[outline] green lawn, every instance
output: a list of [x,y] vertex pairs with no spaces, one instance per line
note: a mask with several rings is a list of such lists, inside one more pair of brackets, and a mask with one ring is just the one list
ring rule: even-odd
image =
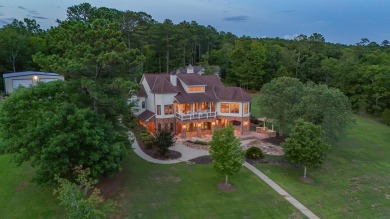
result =
[[52,189],[40,187],[30,181],[34,170],[26,164],[18,167],[11,161],[11,157],[7,155],[0,155],[0,217],[5,219],[12,218],[63,218],[64,211],[59,207],[56,199],[52,194]]
[[251,116],[259,117],[261,116],[259,111],[260,111],[259,105],[258,102],[257,102],[260,96],[259,93],[251,93],[250,96],[252,97],[251,110]]
[[124,211],[122,217],[131,218],[277,218],[300,217],[303,215],[252,173],[245,169],[236,175],[231,177],[230,182],[236,187],[236,191],[232,193],[223,193],[217,188],[217,184],[223,181],[223,177],[217,175],[210,165],[179,164],[171,165],[160,165],[148,163],[132,154],[124,163],[125,167],[123,174],[122,185],[116,196]]
[[[110,198],[117,200],[122,209],[121,218],[289,218],[301,218],[302,214],[253,174],[245,169],[231,178],[230,182],[236,187],[236,191],[232,193],[221,193],[216,185],[223,181],[223,177],[217,175],[210,165],[179,164],[171,165],[160,165],[148,163],[132,153],[123,162],[124,170],[118,177],[117,184],[113,183],[112,188],[119,187]],[[10,160],[10,156],[0,156],[0,218],[63,218],[65,212],[58,206],[58,202],[52,194],[52,189],[39,187],[30,181],[34,170],[26,164],[18,168]]]
[[357,118],[357,123],[349,130],[349,135],[333,146],[328,155],[328,159],[320,169],[309,169],[308,175],[314,179],[314,183],[310,184],[304,184],[298,179],[303,173],[303,169],[299,169],[270,165],[257,165],[257,167],[310,209],[322,218],[390,218],[390,128],[379,123],[367,119]]

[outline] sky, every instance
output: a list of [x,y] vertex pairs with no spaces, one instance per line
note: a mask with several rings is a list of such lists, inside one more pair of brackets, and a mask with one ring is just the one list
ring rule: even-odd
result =
[[56,19],[64,20],[66,16],[66,9],[70,6],[86,2],[96,7],[106,7],[120,10],[143,11],[149,14],[156,20],[161,22],[168,18],[175,23],[179,23],[184,20],[189,21],[195,21],[202,25],[211,25],[219,31],[230,32],[238,36],[244,35],[259,38],[263,37],[292,39],[299,34],[311,35],[313,33],[321,33],[327,42],[347,44],[354,44],[360,42],[363,37],[380,44],[385,39],[390,41],[390,0],[269,0],[145,0],[86,0],[82,1],[76,0],[0,0],[0,26],[10,23],[14,19],[22,20],[26,18],[34,19],[45,29],[56,25]]

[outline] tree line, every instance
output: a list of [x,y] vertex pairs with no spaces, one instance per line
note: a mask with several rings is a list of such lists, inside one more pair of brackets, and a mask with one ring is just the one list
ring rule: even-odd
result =
[[[123,11],[104,7],[98,8],[85,3],[67,8],[67,18],[62,21],[58,20],[58,25],[47,30],[41,29],[39,24],[33,19],[16,20],[0,29],[0,73],[27,70],[56,70],[60,72],[64,71],[61,66],[54,67],[66,56],[85,59],[90,48],[94,50],[89,54],[96,56],[102,51],[119,50],[127,56],[119,57],[112,53],[104,55],[105,62],[98,58],[94,61],[98,70],[98,77],[105,73],[106,67],[117,62],[122,62],[121,71],[126,72],[126,77],[137,82],[143,73],[164,73],[189,64],[207,66],[220,66],[223,81],[251,90],[260,90],[263,85],[276,77],[285,76],[294,77],[305,83],[310,81],[339,89],[348,96],[355,111],[363,114],[367,113],[378,116],[389,114],[390,96],[390,53],[389,40],[384,40],[380,45],[365,38],[353,45],[347,45],[328,43],[320,33],[314,33],[308,36],[303,34],[297,36],[292,40],[276,38],[256,38],[244,36],[239,37],[229,32],[218,31],[214,27],[201,25],[194,21],[185,21],[175,24],[169,19],[159,22],[153,19],[151,15],[143,12]],[[84,42],[90,47],[68,49],[67,43]],[[80,67],[64,61],[63,66],[70,68]],[[52,60],[42,61],[43,56],[50,56]],[[76,36],[72,35],[73,31],[78,31]]]

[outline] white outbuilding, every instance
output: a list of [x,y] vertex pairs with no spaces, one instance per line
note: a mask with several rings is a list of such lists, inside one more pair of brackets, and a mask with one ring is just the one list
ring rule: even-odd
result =
[[31,86],[35,86],[38,82],[44,82],[44,83],[52,81],[60,80],[64,80],[64,76],[56,73],[39,72],[33,71],[26,71],[22,72],[8,73],[3,74],[4,82],[5,94],[9,94],[13,92],[14,90],[20,86],[27,87]]

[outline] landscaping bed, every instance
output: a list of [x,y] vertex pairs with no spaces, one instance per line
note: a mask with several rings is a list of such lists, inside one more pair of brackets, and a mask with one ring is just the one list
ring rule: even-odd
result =
[[134,133],[135,137],[135,139],[143,152],[153,158],[161,160],[166,160],[177,159],[181,157],[182,156],[180,152],[175,151],[171,150],[168,150],[167,154],[163,155],[160,154],[160,153],[154,144],[154,136],[143,126],[139,124],[135,118],[131,119],[125,123],[130,130]]
[[153,158],[161,160],[166,160],[177,159],[181,157],[182,155],[181,153],[176,151],[170,150],[169,149],[167,154],[162,156],[155,146],[149,147],[144,144],[144,142],[143,142],[136,137],[137,142],[144,153],[152,157]]

